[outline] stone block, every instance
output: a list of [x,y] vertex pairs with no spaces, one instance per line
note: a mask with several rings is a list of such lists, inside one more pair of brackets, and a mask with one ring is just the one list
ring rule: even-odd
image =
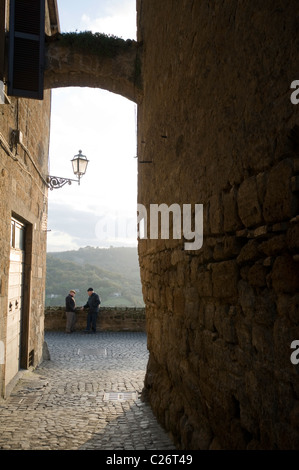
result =
[[175,314],[183,316],[184,309],[185,305],[185,301],[184,294],[182,291],[174,291],[174,305],[173,310]]
[[223,217],[224,231],[227,232],[235,231],[242,227],[242,223],[239,218],[238,214],[237,205],[237,191],[234,186],[230,191],[223,194]]
[[[203,329],[205,325],[205,306],[203,302],[200,302],[199,306],[198,315],[198,325],[200,329]],[[199,339],[198,337],[197,340]]]
[[207,263],[213,260],[213,248],[208,245],[208,243],[204,243],[203,248],[203,263]]
[[198,274],[197,278],[197,282],[196,282],[198,290],[198,294],[202,297],[211,297],[213,294],[213,288],[212,283],[211,272],[209,271],[205,271],[204,272],[203,267]]
[[293,366],[290,359],[292,349],[290,348],[291,344],[294,339],[299,339],[299,327],[291,324],[289,318],[285,316],[284,317],[278,316],[277,317],[274,324],[273,331],[273,341],[275,357],[275,363],[276,373],[277,377],[284,377],[288,372],[292,370]]
[[258,199],[261,207],[265,196],[267,185],[267,173],[265,172],[261,172],[256,175],[257,190],[258,194]]
[[266,286],[266,276],[268,272],[268,269],[260,263],[256,263],[249,269],[248,274],[248,283],[253,286],[260,287]]
[[292,224],[288,231],[287,230],[286,242],[289,249],[293,251],[299,249],[299,223],[295,223],[297,224]]
[[[292,298],[289,294],[281,293],[277,296],[276,302],[276,306],[278,315],[282,317],[288,317],[291,310],[292,302]],[[298,319],[298,313],[297,308],[298,310],[298,305],[296,299],[297,294],[295,294],[294,304],[295,310],[295,319],[291,318],[289,319],[294,323],[299,320]]]
[[293,325],[298,325],[299,323],[299,293],[296,293],[293,297],[289,298],[289,302],[288,315],[291,322],[295,324]]
[[272,271],[270,277],[275,292],[280,293],[295,293],[299,291],[299,274],[298,263],[296,263],[290,255],[286,255],[282,256],[278,256],[275,261],[273,265]]
[[218,263],[212,264],[212,274],[213,292],[213,296],[217,298],[228,298],[237,296],[237,291],[238,271],[237,264],[235,260],[231,260]]
[[254,436],[254,435],[258,435],[258,423],[255,415],[250,405],[250,403],[245,387],[244,378],[242,378],[242,384],[238,388],[238,392],[237,396],[241,396],[238,402],[233,395],[232,399],[233,398],[236,402],[235,409],[235,415],[240,417],[240,424],[243,430],[245,430]]
[[162,268],[167,269],[168,269],[169,264],[170,264],[174,266],[184,261],[184,260],[186,256],[185,252],[180,249],[176,249],[172,251],[170,258],[170,263],[169,263],[169,259],[166,259],[166,261],[162,267]]
[[221,233],[222,229],[223,221],[223,213],[222,206],[219,194],[215,194],[210,197],[209,214],[210,230],[212,234],[217,234]]
[[277,309],[275,301],[275,297],[272,293],[265,289],[256,298],[255,305],[254,318],[254,322],[268,327],[268,328],[272,328],[274,322],[277,315]]
[[272,232],[283,232],[287,230],[289,226],[289,222],[287,221],[283,222],[274,223],[272,226]]
[[213,304],[208,304],[207,306],[206,304],[204,316],[205,318],[205,328],[210,331],[213,331],[214,329],[214,316],[215,308]]
[[186,291],[185,305],[185,309],[184,313],[186,321],[186,324],[189,324],[191,329],[195,331],[198,327],[199,305],[199,297],[198,292],[196,288],[191,288]]
[[265,364],[274,363],[273,338],[272,331],[266,327],[261,325],[254,324],[252,328],[252,344],[256,351],[257,355],[257,359],[260,363]]
[[204,426],[204,417],[202,417],[200,421],[200,426],[198,430],[196,428],[192,436],[192,447],[189,447],[193,449],[209,450],[211,443],[213,434],[207,422],[206,426]]
[[262,217],[262,211],[259,203],[257,186],[256,177],[251,177],[244,180],[241,184],[238,191],[238,214],[241,220],[245,227],[252,227],[261,224],[263,220]]
[[285,234],[280,234],[282,235],[277,235],[273,236],[268,240],[260,243],[259,248],[260,252],[265,254],[267,256],[274,256],[278,254],[279,254],[285,250],[287,246],[286,243],[286,238]]
[[213,254],[215,260],[226,260],[231,258],[239,254],[242,246],[243,244],[242,240],[234,236],[226,236],[223,241],[222,243],[216,243]]
[[174,299],[173,293],[173,289],[168,286],[167,286],[165,290],[165,297],[167,309],[170,311],[173,311],[173,297]]
[[268,267],[273,265],[274,259],[274,257],[268,257],[266,258],[265,258],[263,262],[263,266],[264,266]]
[[298,175],[291,177],[291,187],[293,192],[298,192],[299,190],[299,177]]
[[243,264],[248,263],[248,262],[257,260],[260,256],[259,249],[259,245],[257,241],[255,240],[251,240],[242,247],[238,256],[237,259],[238,264]]
[[235,328],[234,319],[230,316],[226,315],[223,319],[222,326],[222,331],[223,339],[228,343],[236,344],[237,342],[237,336]]
[[[245,322],[241,318],[237,318],[235,322],[235,330],[239,347],[239,348],[236,352],[238,360],[238,365],[239,367],[243,365],[246,366],[252,359],[252,340],[251,325]],[[247,359],[250,358],[250,361]]]
[[261,238],[266,237],[266,236],[268,232],[268,227],[267,225],[263,225],[253,230],[252,236],[255,238]]
[[294,429],[298,427],[299,419],[299,402],[295,403],[294,404],[289,416],[290,416],[290,423]]
[[241,249],[243,245],[243,240],[234,236],[230,236],[232,237],[225,237],[224,246],[224,253],[226,258],[229,259],[239,255]]
[[176,266],[176,273],[175,277],[176,281],[176,285],[179,287],[181,287],[185,286],[185,284],[188,278],[189,268],[188,263],[184,264],[185,263],[178,263]]
[[266,222],[271,223],[284,220],[292,217],[297,214],[298,204],[298,199],[292,191],[291,188],[291,180],[293,169],[293,164],[291,159],[285,159],[271,169],[269,175],[263,208],[263,214]]
[[255,294],[253,289],[248,283],[243,280],[240,280],[238,284],[239,302],[241,306],[243,312],[246,316],[248,319],[253,317],[256,299]]

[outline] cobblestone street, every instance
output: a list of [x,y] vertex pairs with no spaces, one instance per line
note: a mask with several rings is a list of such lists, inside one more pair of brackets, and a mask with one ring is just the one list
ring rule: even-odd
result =
[[51,359],[43,362],[36,370],[24,372],[9,398],[0,402],[0,449],[15,450],[158,450],[175,449],[169,437],[157,422],[148,404],[140,400],[148,357],[146,345],[146,335],[142,333],[129,333],[102,332],[88,335],[79,332],[68,335],[60,332],[46,332],[45,337]]

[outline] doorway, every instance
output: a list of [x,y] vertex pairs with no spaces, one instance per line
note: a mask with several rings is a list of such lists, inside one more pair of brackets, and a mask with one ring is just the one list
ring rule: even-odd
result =
[[12,217],[11,222],[10,264],[9,269],[9,278],[7,316],[6,354],[5,380],[5,384],[8,385],[20,370],[21,364],[22,338],[22,328],[24,297],[24,284],[25,262],[25,237],[26,229],[25,225],[16,219]]

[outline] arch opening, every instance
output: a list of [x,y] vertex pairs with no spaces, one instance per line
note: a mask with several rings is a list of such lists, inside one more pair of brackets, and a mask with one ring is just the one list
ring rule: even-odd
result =
[[[81,180],[79,187],[74,183],[49,194],[48,235],[48,254],[50,259],[54,256],[58,259],[67,257],[68,261],[75,262],[79,259],[78,270],[85,259],[87,264],[94,265],[105,258],[107,264],[98,266],[96,274],[105,280],[102,295],[103,301],[107,306],[144,307],[143,303],[137,251],[137,225],[136,221],[137,191],[136,126],[136,104],[118,95],[103,90],[73,88],[52,90],[52,114],[51,123],[50,156],[51,167],[48,173],[66,177],[70,174],[71,168],[70,161],[80,147],[89,160],[87,173]],[[64,300],[61,281],[50,273],[60,291],[59,298],[47,282],[46,305],[50,305],[60,300]],[[92,283],[91,273],[86,273],[86,283]],[[108,261],[108,251],[114,263],[114,268]],[[104,271],[115,272],[108,282],[109,274]],[[85,299],[85,288],[84,299],[78,298],[80,305]],[[82,281],[78,279],[79,286],[82,291]],[[127,256],[128,268],[126,272],[125,261]],[[121,258],[117,267],[117,254]],[[51,264],[53,270],[56,264]],[[73,285],[67,288],[77,288]]]

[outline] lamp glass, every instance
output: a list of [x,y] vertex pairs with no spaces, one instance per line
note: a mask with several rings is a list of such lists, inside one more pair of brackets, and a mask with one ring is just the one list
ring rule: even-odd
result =
[[85,174],[87,168],[88,162],[86,156],[82,155],[82,151],[80,150],[79,149],[79,154],[75,156],[74,157],[72,160],[73,171],[75,175],[79,175],[80,176]]

